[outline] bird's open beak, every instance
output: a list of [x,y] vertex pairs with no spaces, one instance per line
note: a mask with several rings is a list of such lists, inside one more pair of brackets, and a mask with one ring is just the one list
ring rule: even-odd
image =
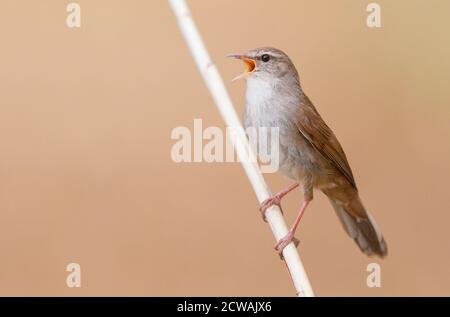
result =
[[239,59],[243,61],[245,63],[246,67],[244,73],[232,79],[232,81],[235,81],[239,79],[244,78],[248,76],[254,72],[256,68],[256,64],[255,60],[244,55],[238,54],[229,54],[231,55],[227,55],[227,57],[232,58]]

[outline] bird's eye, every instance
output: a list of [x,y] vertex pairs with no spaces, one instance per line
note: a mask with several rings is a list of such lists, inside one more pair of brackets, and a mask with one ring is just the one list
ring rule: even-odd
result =
[[264,54],[261,56],[261,60],[264,62],[268,62],[270,59],[270,55],[268,54]]

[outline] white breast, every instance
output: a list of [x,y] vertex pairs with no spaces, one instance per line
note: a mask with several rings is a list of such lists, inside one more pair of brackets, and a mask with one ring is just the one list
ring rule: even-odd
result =
[[244,126],[266,127],[273,126],[273,122],[275,118],[276,114],[273,104],[274,100],[274,90],[271,81],[265,80],[258,78],[251,78],[247,80],[246,99],[246,108],[244,122]]
[[247,80],[246,98],[248,104],[264,104],[268,100],[272,99],[273,93],[273,88],[270,81],[265,80],[258,78],[252,78]]

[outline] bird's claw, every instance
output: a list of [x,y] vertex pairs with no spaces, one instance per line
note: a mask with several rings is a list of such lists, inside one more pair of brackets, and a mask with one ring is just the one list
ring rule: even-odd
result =
[[282,215],[283,213],[283,212],[281,208],[281,198],[279,195],[275,195],[275,196],[269,198],[262,202],[261,206],[260,206],[259,210],[261,213],[262,217],[265,222],[267,222],[266,216],[265,214],[268,208],[274,205],[276,205],[280,208]]
[[284,248],[292,242],[294,243],[295,247],[298,247],[300,240],[296,238],[295,237],[293,232],[289,231],[287,235],[278,241],[274,247],[275,249],[278,253],[282,261],[283,259],[284,261],[283,252]]

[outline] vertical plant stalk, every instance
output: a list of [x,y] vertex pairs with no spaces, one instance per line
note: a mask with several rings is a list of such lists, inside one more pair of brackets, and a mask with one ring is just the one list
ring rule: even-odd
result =
[[[169,0],[172,9],[178,21],[179,26],[205,83],[211,94],[227,126],[240,133],[230,134],[237,154],[257,197],[258,201],[261,203],[272,195],[264,179],[256,160],[248,158],[253,155],[250,149],[241,123],[215,64],[212,61],[191,15],[190,11],[185,0]],[[291,277],[298,296],[305,296],[309,297],[314,296],[312,288],[298,252],[293,243],[290,243],[283,251],[283,256]],[[266,217],[274,236],[277,242],[289,232],[280,210],[277,206],[271,206],[266,213]]]

